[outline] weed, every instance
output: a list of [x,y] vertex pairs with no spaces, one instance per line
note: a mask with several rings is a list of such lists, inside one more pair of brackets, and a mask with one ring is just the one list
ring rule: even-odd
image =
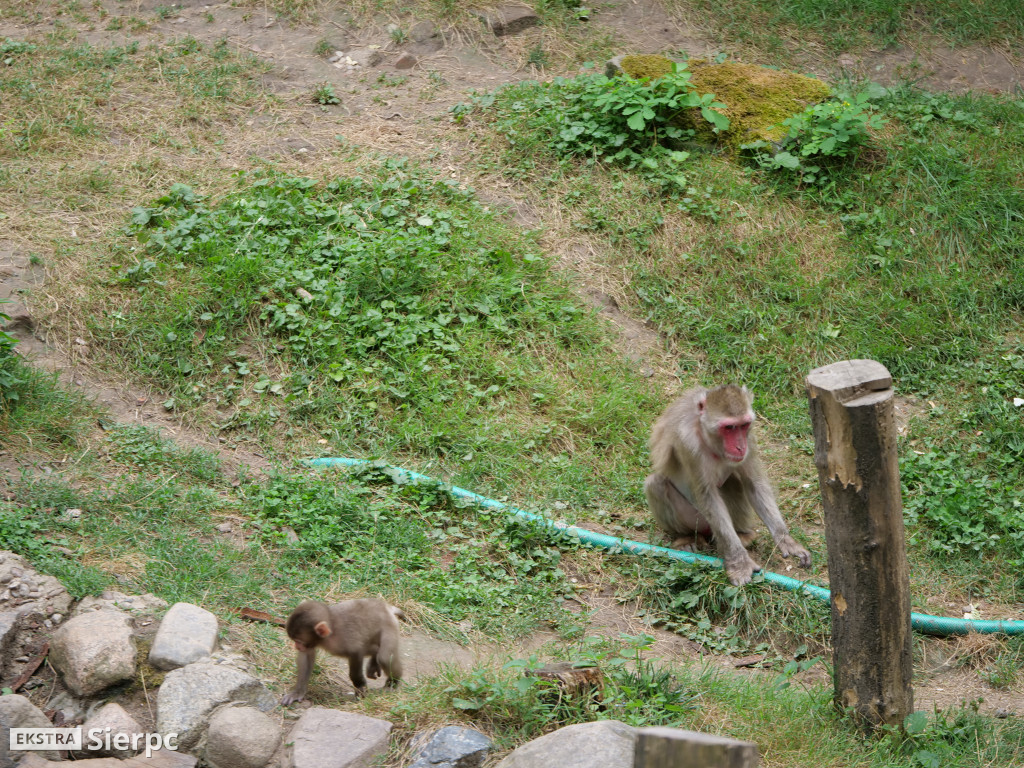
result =
[[397,44],[402,44],[408,40],[406,32],[397,26],[393,26],[389,32],[392,41]]
[[168,440],[161,438],[154,430],[138,425],[121,425],[108,431],[108,438],[113,446],[112,457],[115,461],[155,472],[163,470],[185,473],[203,481],[212,482],[220,478],[220,463],[215,455],[198,449],[185,450]]
[[542,70],[549,65],[548,57],[542,46],[538,44],[530,50],[527,59],[527,64]]
[[868,129],[879,130],[883,125],[882,119],[872,109],[869,92],[848,96],[840,96],[808,107],[804,111],[782,121],[788,131],[776,147],[765,140],[742,145],[742,149],[754,151],[758,163],[768,170],[786,170],[796,172],[804,184],[825,183],[828,178],[828,161],[848,158],[866,142],[869,136]]
[[328,40],[321,38],[315,43],[313,51],[314,55],[321,57],[329,57],[333,52],[333,47]]
[[[283,561],[293,568],[328,565],[335,578],[342,579],[348,592],[364,587],[387,592],[396,592],[427,604],[454,622],[470,618],[483,631],[518,636],[541,617],[561,621],[568,620],[554,604],[556,596],[573,594],[567,577],[560,567],[561,553],[551,545],[545,530],[495,512],[458,506],[442,488],[421,484],[397,486],[381,497],[381,481],[391,485],[390,474],[370,468],[357,473],[344,487],[329,478],[278,478],[257,491],[253,499],[259,529],[266,540],[288,547]],[[428,566],[440,560],[446,564],[442,569]]]
[[312,95],[313,101],[324,106],[340,104],[341,100],[336,94],[333,87],[330,83],[324,82],[315,88]]
[[33,52],[37,49],[35,45],[7,38],[2,42],[0,42],[0,64],[7,66],[13,64],[16,58]]
[[683,116],[698,113],[717,131],[728,127],[728,119],[718,111],[723,105],[715,101],[712,95],[699,95],[690,82],[690,74],[682,64],[674,64],[671,72],[655,80],[609,77],[599,74],[582,75],[570,79],[556,78],[550,83],[525,83],[503,88],[493,94],[476,96],[470,104],[457,105],[451,109],[457,123],[476,109],[493,120],[496,129],[518,145],[528,134],[548,136],[546,148],[557,156],[599,160],[638,170],[672,189],[685,191],[687,186],[682,169],[690,153],[681,149],[682,142],[694,138],[695,132]]
[[[505,664],[501,675],[485,669],[478,669],[444,690],[451,707],[470,717],[474,722],[507,738],[511,735],[516,742],[535,738],[556,727],[611,718],[638,727],[678,724],[683,716],[694,708],[692,691],[678,681],[671,672],[641,655],[650,648],[653,638],[645,635],[634,637],[623,635],[617,640],[595,637],[587,638],[575,654],[574,667],[600,667],[604,685],[599,689],[585,688],[569,693],[560,691],[555,683],[531,674],[540,664],[538,658],[516,659]],[[519,671],[519,677],[511,677],[506,673]]]

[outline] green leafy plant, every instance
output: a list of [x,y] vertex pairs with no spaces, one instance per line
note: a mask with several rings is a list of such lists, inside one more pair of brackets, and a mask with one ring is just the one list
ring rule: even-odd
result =
[[324,106],[340,104],[341,100],[335,92],[333,87],[330,83],[324,82],[316,87],[313,92],[312,99],[317,103]]
[[[17,341],[14,337],[0,329],[0,411],[6,408],[20,398],[19,392],[20,386],[24,381],[24,377],[16,360],[13,351]],[[0,325],[10,319],[8,315],[0,311]],[[5,303],[6,299],[0,299],[0,303]]]
[[802,112],[784,120],[782,124],[789,130],[776,146],[763,140],[742,145],[743,150],[752,150],[758,163],[768,170],[784,170],[797,172],[806,183],[824,180],[823,169],[827,171],[826,163],[842,160],[855,153],[870,138],[869,129],[879,130],[884,122],[871,105],[869,93],[865,91],[851,96],[841,96],[810,106]]
[[698,114],[716,132],[728,128],[728,119],[719,111],[725,107],[709,94],[700,95],[691,82],[691,74],[683,64],[674,64],[672,71],[658,79],[638,79],[591,74],[568,78],[555,78],[551,83],[524,83],[506,87],[495,93],[475,97],[471,104],[456,105],[452,110],[453,118],[458,122],[475,109],[492,116],[499,131],[514,140],[528,132],[546,132],[548,148],[557,156],[583,158],[617,164],[642,172],[681,192],[688,188],[681,168],[691,153],[680,148],[697,133],[691,123]]
[[26,54],[31,53],[36,50],[36,46],[32,44],[20,41],[16,41],[6,37],[0,44],[0,64],[8,66],[14,63],[16,57]]

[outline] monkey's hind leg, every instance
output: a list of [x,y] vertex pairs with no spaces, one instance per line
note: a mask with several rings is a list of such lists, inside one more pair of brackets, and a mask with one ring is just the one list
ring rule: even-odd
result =
[[668,478],[658,473],[653,473],[645,479],[644,488],[649,506],[659,526],[672,537],[672,548],[692,552],[707,545],[711,530],[706,520],[692,504],[685,498]]
[[376,653],[369,655],[369,660],[366,671],[366,677],[374,680],[378,678],[381,670]]
[[349,667],[349,675],[357,697],[364,695],[366,691],[366,680],[363,670],[363,664],[364,660],[361,654],[357,653],[348,657]]
[[388,676],[384,686],[391,687],[397,686],[402,676],[402,666],[399,654],[397,628],[393,637],[387,632],[382,639],[381,644],[374,661]]

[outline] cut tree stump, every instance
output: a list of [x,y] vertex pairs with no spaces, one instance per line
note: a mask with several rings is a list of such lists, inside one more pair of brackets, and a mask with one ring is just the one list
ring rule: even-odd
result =
[[759,758],[756,744],[703,733],[664,727],[640,728],[636,737],[633,768],[758,768]]
[[910,596],[899,479],[891,376],[884,366],[872,360],[850,360],[815,369],[806,377],[824,515],[831,597],[835,705],[842,710],[852,710],[867,730],[882,724],[901,726],[913,709]]

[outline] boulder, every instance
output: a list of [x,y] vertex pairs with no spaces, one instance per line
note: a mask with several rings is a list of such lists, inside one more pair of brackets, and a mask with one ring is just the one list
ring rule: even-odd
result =
[[567,726],[538,738],[516,749],[497,764],[496,768],[547,768],[552,765],[561,768],[632,768],[634,757],[635,729],[619,721],[609,720]]
[[189,603],[179,602],[172,606],[161,622],[148,657],[151,665],[162,670],[172,670],[200,660],[211,655],[216,646],[218,634],[218,621],[216,616],[203,608]]
[[67,688],[76,696],[90,696],[116,684],[132,679],[136,672],[136,647],[127,616],[119,611],[102,610],[76,615],[59,628],[52,637],[49,660],[61,675]]

